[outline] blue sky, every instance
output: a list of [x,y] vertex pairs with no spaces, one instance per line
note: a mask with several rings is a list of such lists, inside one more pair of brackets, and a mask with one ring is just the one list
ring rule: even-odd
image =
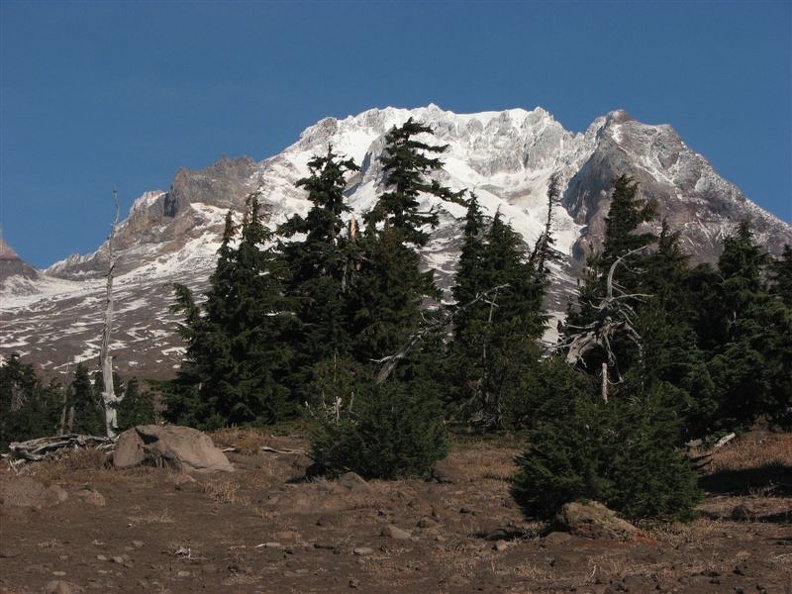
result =
[[416,107],[431,104],[459,113],[542,106],[570,131],[582,131],[599,115],[621,107],[646,124],[670,123],[692,149],[704,155],[721,175],[739,186],[747,196],[789,223],[792,215],[792,1],[725,2],[351,1],[112,1],[0,1],[0,221],[4,238],[26,261],[43,268],[70,254],[94,251],[107,236],[113,215],[112,189],[117,188],[124,218],[133,200],[146,190],[167,189],[178,168],[202,169],[225,155],[266,159],[296,141],[301,131],[325,116],[345,117],[375,107]]

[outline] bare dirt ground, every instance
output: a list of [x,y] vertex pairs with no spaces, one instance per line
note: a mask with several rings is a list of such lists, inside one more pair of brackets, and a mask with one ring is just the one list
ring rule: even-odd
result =
[[11,594],[50,592],[257,593],[471,593],[476,592],[585,594],[671,592],[688,594],[755,593],[792,594],[792,434],[753,433],[717,451],[707,463],[702,485],[709,491],[695,523],[644,526],[640,537],[632,541],[592,540],[559,532],[546,533],[541,524],[525,520],[508,493],[517,448],[504,443],[466,442],[457,444],[432,481],[366,482],[348,476],[339,481],[305,480],[307,440],[229,431],[213,435],[217,445],[238,450],[227,455],[236,467],[235,473],[187,476],[169,468],[142,467],[129,470],[107,468],[99,451],[82,451],[60,461],[36,463],[17,473],[4,464],[0,474],[0,592]]

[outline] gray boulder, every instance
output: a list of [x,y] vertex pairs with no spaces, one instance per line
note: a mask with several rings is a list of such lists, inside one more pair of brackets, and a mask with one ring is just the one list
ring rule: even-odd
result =
[[223,452],[214,445],[211,439],[205,433],[189,427],[174,426],[144,425],[132,428],[122,433],[117,440],[114,455],[114,467],[119,468],[126,468],[138,465],[148,460],[158,464],[166,463],[184,471],[215,472],[229,472],[235,470]]
[[565,504],[562,508],[556,519],[558,527],[572,534],[583,537],[595,539],[602,539],[631,540],[639,533],[639,529],[628,522],[618,517],[615,512],[598,502],[592,501],[587,503],[574,502]]

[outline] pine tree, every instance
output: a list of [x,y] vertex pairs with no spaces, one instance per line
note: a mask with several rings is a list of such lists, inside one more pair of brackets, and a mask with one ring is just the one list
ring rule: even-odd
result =
[[186,316],[180,331],[187,341],[187,352],[179,374],[170,387],[166,419],[203,428],[213,428],[235,424],[266,424],[296,415],[297,406],[285,384],[293,354],[288,346],[296,322],[284,294],[284,278],[286,274],[282,257],[270,246],[271,235],[261,221],[258,197],[252,194],[248,199],[236,249],[231,244],[236,232],[229,213],[215,271],[210,278],[210,287],[205,304],[198,306],[187,287],[177,286],[175,309]]
[[467,211],[463,245],[455,284],[452,290],[456,303],[454,315],[454,338],[450,352],[451,374],[458,382],[457,406],[462,405],[462,417],[475,418],[482,428],[502,427],[506,416],[515,417],[513,409],[521,398],[521,377],[540,356],[535,341],[542,333],[544,317],[541,313],[545,289],[543,279],[530,261],[526,261],[522,241],[498,211],[490,222],[486,222],[475,196],[471,196]]
[[[341,160],[330,147],[324,157],[315,157],[309,162],[310,176],[299,180],[296,185],[306,189],[312,206],[306,216],[294,215],[278,229],[283,240],[282,251],[289,268],[287,294],[293,301],[299,328],[294,334],[294,374],[291,381],[302,400],[313,400],[310,388],[316,373],[331,361],[337,362],[350,356],[353,341],[348,322],[347,298],[350,281],[355,269],[357,247],[354,235],[348,231],[343,217],[352,211],[343,198],[347,174],[359,169],[351,159]],[[351,218],[349,226],[355,225]],[[288,240],[296,236],[300,239]]]
[[68,400],[69,408],[67,414],[71,422],[69,428],[70,432],[97,436],[104,435],[105,426],[104,413],[101,403],[101,385],[95,387],[91,380],[87,367],[83,363],[79,363],[74,373],[74,377],[69,387],[68,394]]
[[438,301],[441,293],[435,284],[433,271],[421,271],[421,258],[416,249],[425,246],[429,238],[428,228],[433,228],[439,220],[434,208],[425,213],[420,211],[420,198],[432,196],[445,200],[459,201],[459,195],[428,177],[443,166],[441,160],[425,155],[442,153],[447,147],[430,145],[416,139],[416,135],[432,133],[431,127],[414,122],[411,117],[404,125],[392,129],[386,136],[386,144],[381,158],[387,191],[381,195],[372,210],[364,215],[365,229],[361,238],[359,268],[350,291],[350,317],[353,335],[358,337],[354,352],[356,359],[362,361],[383,359],[394,354],[417,332],[426,315],[425,301]]
[[54,434],[57,430],[60,408],[64,396],[62,387],[52,382],[46,386],[37,375],[32,365],[23,363],[19,354],[15,353],[0,363],[0,451],[4,451],[10,442],[21,441]]
[[792,382],[789,371],[792,361],[792,318],[788,307],[771,293],[766,276],[772,260],[756,243],[750,223],[746,221],[740,224],[736,232],[724,240],[724,249],[718,263],[720,277],[710,309],[709,318],[712,330],[709,340],[710,356],[708,367],[717,391],[716,397],[719,407],[711,429],[729,430],[748,426],[762,417],[783,422],[789,415],[788,411],[792,398]]
[[455,201],[459,196],[428,177],[442,166],[440,160],[426,155],[440,153],[446,148],[432,146],[416,139],[417,134],[431,134],[431,129],[411,120],[389,132],[381,159],[387,191],[381,195],[372,210],[364,215],[365,229],[353,244],[352,259],[354,274],[350,276],[345,301],[349,333],[353,337],[352,358],[322,369],[322,384],[336,386],[335,376],[348,377],[347,405],[341,413],[342,395],[338,395],[328,414],[322,416],[312,439],[312,457],[330,472],[353,469],[364,476],[387,478],[425,474],[433,462],[444,455],[447,448],[439,403],[440,336],[431,330],[438,322],[438,313],[427,306],[441,297],[431,270],[421,271],[421,258],[417,249],[426,245],[429,238],[428,230],[438,223],[436,211],[420,212],[421,198],[432,196]]

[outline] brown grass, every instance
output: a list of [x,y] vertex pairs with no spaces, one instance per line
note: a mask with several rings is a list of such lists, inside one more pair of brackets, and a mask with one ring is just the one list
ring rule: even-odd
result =
[[774,466],[784,466],[792,468],[792,434],[786,433],[756,432],[745,436],[737,438],[725,446],[713,452],[710,462],[707,468],[708,472],[714,472],[728,470],[741,470]]
[[248,500],[239,493],[240,485],[232,480],[225,478],[208,480],[200,484],[200,490],[211,498],[215,502],[227,504],[247,504]]

